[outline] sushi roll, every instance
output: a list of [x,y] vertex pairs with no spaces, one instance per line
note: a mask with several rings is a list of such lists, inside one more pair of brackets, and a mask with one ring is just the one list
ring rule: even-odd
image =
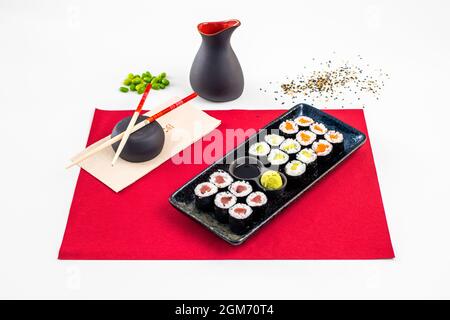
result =
[[288,179],[291,180],[297,180],[305,173],[306,169],[306,165],[300,161],[298,160],[295,160],[288,162],[285,167],[285,173]]
[[333,145],[333,150],[337,152],[340,152],[344,150],[344,139],[343,134],[339,132],[334,130],[330,130],[324,135],[325,139]]
[[289,155],[282,151],[278,149],[272,149],[268,156],[268,160],[271,165],[274,166],[280,166],[286,164],[289,160]]
[[269,134],[264,137],[264,140],[272,147],[277,147],[286,139],[282,136],[277,134]]
[[253,191],[253,189],[250,183],[246,181],[235,181],[229,186],[229,190],[232,194],[238,198],[238,200],[247,196]]
[[215,185],[209,182],[204,182],[197,185],[194,190],[195,198],[195,203],[198,208],[203,210],[207,210],[212,209],[212,207],[214,199],[214,195],[217,193],[218,189]]
[[237,199],[234,195],[229,192],[219,192],[221,193],[217,193],[214,199],[214,215],[219,222],[223,223],[227,223],[228,221],[228,211],[231,207],[237,203]]
[[310,172],[314,171],[310,169],[315,169],[317,166],[317,156],[315,152],[311,149],[309,148],[304,148],[306,149],[302,149],[296,156],[296,159],[300,161],[305,164],[308,169],[309,173]]
[[280,150],[284,152],[289,155],[291,159],[294,159],[295,158],[295,154],[299,152],[301,148],[301,147],[300,143],[296,140],[295,139],[287,138],[280,146]]
[[299,116],[294,120],[297,125],[299,126],[300,130],[307,130],[312,123],[314,123],[314,121],[312,118],[305,116]]
[[304,147],[308,147],[312,145],[312,144],[316,139],[316,134],[308,130],[302,130],[298,132],[296,136],[296,140],[300,143],[300,145]]
[[233,181],[233,179],[230,174],[222,170],[218,170],[211,174],[209,180],[212,183],[219,189],[224,189],[228,187]]
[[283,134],[286,137],[295,137],[295,135],[299,130],[298,126],[297,125],[294,121],[290,120],[285,120],[287,121],[284,121],[280,124],[279,129]]
[[261,216],[265,214],[267,206],[267,197],[263,192],[257,191],[256,191],[247,196],[246,201],[247,205],[251,207],[254,212],[255,216],[257,215]]
[[321,139],[315,142],[314,142],[312,147],[313,151],[317,154],[318,160],[319,162],[332,159],[331,158],[331,152],[333,148],[332,144],[326,140],[325,139]]
[[249,154],[258,158],[264,163],[268,162],[267,161],[267,156],[270,152],[271,148],[267,142],[258,142],[251,145],[250,144],[249,150]]
[[316,122],[310,125],[310,131],[314,133],[319,138],[323,138],[324,135],[328,130],[324,124]]
[[252,215],[253,211],[251,207],[245,204],[237,203],[228,210],[229,216],[228,215],[230,229],[235,233],[240,234],[244,233],[251,225]]

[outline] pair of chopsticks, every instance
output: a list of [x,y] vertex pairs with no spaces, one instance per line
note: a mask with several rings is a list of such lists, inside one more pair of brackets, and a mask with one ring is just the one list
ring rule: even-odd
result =
[[[136,125],[132,125],[127,136],[128,139],[129,135],[138,130],[149,124],[176,108],[182,105],[198,96],[198,94],[194,92],[189,95],[171,105],[157,113],[153,115],[148,117],[143,121],[140,122]],[[130,127],[131,121],[130,123],[125,131],[106,141],[91,150],[88,151],[77,158],[73,159],[71,164],[67,165],[66,169],[70,168],[80,163],[93,155],[117,142],[122,139],[121,143],[125,145],[126,141],[123,142],[125,134]],[[145,91],[140,103],[133,116],[137,111],[139,115],[149,90],[150,90],[150,85],[148,85]],[[116,156],[119,151],[119,147],[116,152]],[[141,109],[138,111],[139,105]]]
[[122,139],[115,154],[111,163],[112,167],[114,165],[121,153],[131,133],[131,131],[135,124],[141,111],[146,99],[149,92],[152,86],[151,83],[147,84],[147,85],[139,104],[132,116],[132,117],[125,131]]

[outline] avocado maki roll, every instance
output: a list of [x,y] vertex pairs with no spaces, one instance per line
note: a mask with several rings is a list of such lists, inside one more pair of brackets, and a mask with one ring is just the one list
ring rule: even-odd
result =
[[296,140],[295,139],[287,138],[280,146],[280,150],[281,150],[290,156],[291,159],[295,158],[295,154],[300,151],[301,147],[300,143]]
[[215,185],[209,182],[204,182],[197,185],[194,190],[195,198],[195,203],[198,208],[204,210],[208,210],[212,209],[212,207],[214,199],[214,195],[217,193],[218,189]]
[[226,192],[221,192],[216,194],[214,201],[214,215],[219,222],[223,223],[227,223],[228,221],[228,212],[229,208],[230,208],[237,203],[237,199],[234,195],[229,192],[224,191]]
[[269,134],[264,137],[264,140],[272,147],[277,147],[286,139],[282,136],[277,134]]
[[289,160],[289,155],[282,151],[277,149],[272,149],[268,156],[268,160],[271,165],[274,166],[280,166],[286,164]]
[[249,154],[252,156],[259,158],[263,163],[267,163],[267,156],[269,153],[271,149],[268,143],[266,142],[257,142],[249,146]]
[[306,165],[300,161],[298,160],[295,160],[288,162],[285,167],[285,173],[288,179],[291,180],[297,180],[305,173],[306,169]]

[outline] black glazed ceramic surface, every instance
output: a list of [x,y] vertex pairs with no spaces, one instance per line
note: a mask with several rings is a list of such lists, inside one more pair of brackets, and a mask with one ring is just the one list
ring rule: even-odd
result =
[[[267,125],[236,148],[217,161],[184,185],[169,198],[170,203],[180,211],[200,223],[215,234],[231,244],[236,245],[241,244],[265,224],[277,215],[287,206],[320,179],[365,143],[366,137],[363,133],[352,127],[314,107],[304,104],[299,104],[289,110],[284,114]],[[286,186],[282,191],[275,194],[266,193],[269,199],[265,215],[255,220],[245,234],[236,234],[231,231],[228,225],[217,221],[211,211],[201,211],[194,204],[194,189],[197,184],[208,180],[210,175],[215,171],[221,169],[229,172],[230,163],[242,156],[248,156],[248,149],[251,144],[257,141],[263,141],[265,134],[276,133],[281,134],[278,129],[280,123],[288,119],[293,119],[302,115],[308,116],[322,123],[330,130],[340,131],[344,136],[344,147],[333,155],[329,161],[317,166],[317,173],[307,175],[295,182],[288,181]],[[258,184],[252,184],[259,190],[264,192],[266,191],[258,188]],[[275,170],[281,168],[270,167]]]
[[[156,120],[130,135],[119,157],[130,162],[142,162],[150,160],[159,155],[164,145],[165,136],[164,131],[160,124]],[[115,136],[126,130],[131,118],[132,117],[126,117],[117,123],[113,129],[111,137]],[[113,150],[116,151],[120,143],[120,140],[112,145]],[[139,116],[136,123],[146,120],[146,116]]]
[[236,55],[230,44],[230,39],[233,32],[241,23],[237,20],[227,20],[229,21],[211,22],[206,22],[198,24],[198,30],[202,37],[202,43],[194,59],[190,72],[190,79],[191,87],[202,97],[210,101],[221,102],[230,101],[238,98],[242,94],[244,86],[244,79],[242,70],[240,64]]

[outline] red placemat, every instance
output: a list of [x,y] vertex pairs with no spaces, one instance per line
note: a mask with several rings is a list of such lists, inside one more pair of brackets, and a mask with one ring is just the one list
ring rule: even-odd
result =
[[[168,161],[129,187],[119,193],[114,192],[85,171],[81,170],[76,187],[63,240],[58,259],[257,259],[377,259],[394,257],[369,140],[362,147],[243,244],[239,246],[233,246],[220,239],[198,223],[173,208],[168,201],[169,196],[182,185],[205,168],[207,164],[191,164],[175,165],[172,161]],[[260,128],[284,112],[283,110],[229,110],[207,112],[222,121],[219,130],[223,131],[228,128]],[[117,121],[132,113],[128,111],[110,111],[96,110],[88,141],[88,145],[108,134]],[[367,134],[363,110],[325,110],[327,112]],[[200,144],[207,145],[204,139]]]

